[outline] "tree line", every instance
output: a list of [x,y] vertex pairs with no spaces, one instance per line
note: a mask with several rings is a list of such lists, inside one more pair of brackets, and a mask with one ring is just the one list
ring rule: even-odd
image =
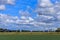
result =
[[0,28],[0,32],[60,32],[60,28],[56,29],[58,30],[52,31],[47,31],[49,30],[45,31],[38,31],[32,30],[34,31],[26,30],[20,30],[22,31],[18,30],[12,30]]

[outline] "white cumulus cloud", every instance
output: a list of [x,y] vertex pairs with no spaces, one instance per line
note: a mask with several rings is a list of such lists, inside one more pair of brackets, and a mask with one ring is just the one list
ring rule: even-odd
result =
[[[38,0],[39,4],[39,5],[43,7],[47,7],[48,6],[49,7],[53,5],[50,1],[51,0]],[[39,1],[40,1],[41,2],[39,2]]]
[[5,8],[6,10],[5,5],[0,5],[0,10],[5,10]]
[[7,3],[13,5],[15,4],[15,0],[7,0]]

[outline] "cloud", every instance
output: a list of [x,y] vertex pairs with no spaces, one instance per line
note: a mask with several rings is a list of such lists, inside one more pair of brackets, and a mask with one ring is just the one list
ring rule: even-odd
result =
[[8,4],[14,5],[15,4],[15,0],[0,0],[0,10],[5,10],[6,9],[5,5]]
[[[32,23],[30,22],[34,20],[31,16],[28,10],[29,8],[28,9],[24,11],[22,10],[19,11],[20,16],[21,14],[20,20],[22,20],[21,23],[25,24],[27,24]],[[23,23],[23,22],[24,22],[25,23]]]
[[9,23],[14,23],[15,21],[7,19],[6,18],[6,22]]
[[48,11],[49,11],[49,12],[54,14],[56,12],[54,8],[55,7],[50,7]]
[[9,4],[14,5],[15,4],[15,0],[7,0],[7,4]]
[[[45,15],[44,14],[48,15],[46,14],[51,15],[56,15],[57,11],[58,13],[60,9],[60,3],[58,2],[55,4],[51,3],[50,0],[38,0],[38,5],[37,3],[38,7],[37,10],[36,8],[37,13]],[[48,5],[51,4],[50,6]],[[40,5],[40,6],[39,7],[39,5]],[[41,7],[41,8],[40,9],[40,7]],[[44,8],[43,9],[43,7],[44,7]]]
[[5,10],[5,8],[6,10],[5,5],[0,5],[0,10]]
[[[5,26],[8,26],[11,25],[11,29],[12,27],[17,27],[17,26],[19,27],[23,25],[25,28],[27,28],[27,26],[29,26],[28,28],[33,28],[34,27],[35,28],[36,27],[36,31],[38,28],[40,28],[40,27],[46,27],[47,28],[47,26],[52,26],[55,25],[54,23],[37,22],[37,21],[35,21],[36,20],[30,17],[27,18],[24,16],[25,19],[20,19],[17,16],[9,16],[5,14],[0,14],[0,22],[2,22],[1,24],[5,25]],[[32,20],[30,21],[30,20]],[[31,22],[31,21],[33,21]],[[19,24],[17,25],[17,24]],[[4,23],[4,24],[3,23]],[[21,24],[21,25],[20,25]],[[15,26],[14,26],[15,25]]]
[[0,4],[6,4],[6,0],[0,0]]
[[24,17],[23,19],[20,19],[21,24],[28,24],[29,22],[28,18]]
[[26,17],[25,16],[23,17],[22,15],[20,20],[17,16],[11,16],[4,14],[0,14],[0,18],[1,22],[7,23],[11,23],[22,24],[29,24],[30,20],[31,21],[33,20],[29,17]]
[[27,18],[24,16],[19,17],[24,20]]
[[[40,13],[40,10],[42,10],[42,12],[47,14],[48,13],[52,15],[45,15],[45,14],[43,14],[36,17],[37,18],[37,20],[32,18],[28,10],[25,10],[25,11],[21,10],[19,11],[19,13],[21,15],[19,19],[17,16],[9,16],[4,14],[0,14],[0,21],[6,24],[6,25],[15,25],[19,27],[22,25],[23,26],[26,27],[26,26],[30,26],[32,28],[34,27],[35,28],[35,27],[38,27],[40,29],[40,27],[44,27],[45,28],[46,27],[47,28],[49,26],[49,27],[55,27],[55,24],[57,24],[57,23],[54,23],[57,22],[56,20],[55,22],[48,23],[49,22],[51,21],[50,19],[54,19],[55,18],[54,15],[56,15],[55,13],[54,6],[52,7],[44,9],[44,8],[41,9],[41,8],[40,9],[38,8]],[[45,4],[42,4],[42,7],[48,6],[48,7],[52,5],[47,5],[47,3],[49,4],[48,2],[49,0],[48,1],[47,0],[42,0],[43,3],[45,3]],[[9,0],[9,2],[7,2],[8,4],[15,4],[11,0]],[[49,21],[47,21],[47,23],[43,21],[49,20]],[[59,19],[60,16],[57,16],[57,18]],[[57,15],[59,15],[60,13],[57,13]],[[19,24],[19,25],[16,25],[16,24]],[[15,26],[13,26],[14,28]],[[29,24],[29,25],[26,24]],[[46,2],[47,1],[47,3]],[[1,8],[3,8],[1,7]],[[46,10],[48,10],[46,11]],[[49,11],[47,12],[47,11]],[[20,25],[20,24],[22,24]],[[43,1],[44,1],[44,2]],[[43,10],[42,9],[43,9]],[[26,26],[25,25],[26,25]],[[58,25],[57,25],[58,26]],[[33,26],[33,27],[32,26]],[[37,29],[37,28],[36,28]]]
[[50,23],[42,22],[38,22],[34,21],[32,24],[36,27],[40,27],[38,28],[42,27],[46,27],[56,25],[54,23]]
[[59,16],[58,14],[57,19],[60,20],[60,15]]
[[[39,4],[39,5],[43,7],[47,7],[48,6],[49,7],[53,5],[50,1],[51,0],[38,0]],[[40,1],[41,2],[39,2],[39,1]]]
[[9,4],[14,5],[15,4],[15,0],[0,0],[0,4]]
[[49,19],[53,18],[53,16],[41,15],[40,16],[40,17]]
[[[42,18],[43,21],[43,18],[47,18],[47,19],[56,19],[57,18],[59,19],[60,16],[57,13],[60,12],[60,3],[57,0],[55,4],[53,4],[50,2],[50,0],[37,0],[41,2],[38,2],[38,4],[37,5],[40,5],[40,6],[38,6],[38,8],[36,10],[38,14],[38,15],[48,15],[48,16],[44,16],[44,17],[40,16],[40,18]],[[52,5],[48,6],[49,4],[52,4]],[[43,6],[41,6],[42,4]],[[40,8],[40,6],[42,7]],[[50,17],[51,14],[51,17]],[[54,5],[52,6],[52,5]],[[46,3],[47,3],[47,4]],[[43,4],[44,4],[44,5]]]
[[24,10],[20,10],[19,13],[21,16],[27,16],[25,17],[30,16],[30,12],[29,14],[28,10],[22,11]]
[[11,23],[22,24],[29,24],[29,22],[35,20],[31,17],[28,17],[28,14],[26,18],[26,16],[21,16],[20,19],[16,16],[12,16],[5,14],[0,13],[0,16],[1,20],[0,18],[1,22],[7,23]]
[[20,18],[21,22],[22,23],[27,24],[31,23],[31,21],[35,20],[31,17],[21,16],[21,20]]
[[53,22],[51,21],[56,19],[55,18],[54,16],[44,15],[39,15],[41,16],[37,16],[34,20],[38,21],[39,22]]
[[18,19],[15,15],[15,17],[4,14],[1,14],[0,12],[0,18],[1,22],[8,23],[16,23],[16,19],[17,21]]
[[35,20],[31,17],[29,17],[30,22],[31,21],[33,21]]

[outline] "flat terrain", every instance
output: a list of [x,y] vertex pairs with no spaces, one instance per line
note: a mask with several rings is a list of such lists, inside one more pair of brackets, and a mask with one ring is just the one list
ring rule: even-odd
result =
[[0,35],[0,40],[60,40],[60,31],[59,33],[55,32],[1,32]]

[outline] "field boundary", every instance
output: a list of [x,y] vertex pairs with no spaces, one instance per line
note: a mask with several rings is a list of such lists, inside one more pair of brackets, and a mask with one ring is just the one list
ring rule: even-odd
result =
[[0,35],[60,35],[60,32],[0,32]]

